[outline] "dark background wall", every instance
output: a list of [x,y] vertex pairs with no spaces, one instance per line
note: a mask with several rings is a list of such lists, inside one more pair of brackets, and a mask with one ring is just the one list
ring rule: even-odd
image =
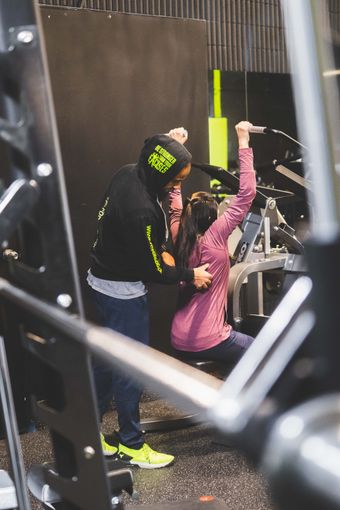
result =
[[[209,69],[218,69],[228,71],[240,71],[278,73],[289,73],[284,29],[280,0],[107,0],[39,0],[40,4],[51,5],[63,7],[86,8],[108,11],[174,17],[188,19],[203,19],[207,21],[207,45],[208,65]],[[339,33],[340,21],[340,5],[339,0],[325,0],[324,4],[328,14],[330,25],[335,33]]]
[[[83,286],[87,317],[95,319],[87,294],[86,274],[89,264],[89,251],[95,237],[97,211],[111,174],[122,165],[136,161],[144,139],[152,133],[166,132],[175,126],[185,126],[189,132],[188,148],[198,161],[208,161],[208,79],[206,53],[206,27],[203,21],[184,20],[108,13],[83,10],[78,11],[42,8],[42,15],[69,201],[80,275]],[[168,350],[168,333],[176,297],[176,287],[158,286],[150,291],[153,345],[164,350]],[[199,172],[193,172],[184,186],[185,195],[195,189],[208,189],[208,178]]]
[[[289,74],[258,73],[242,72],[231,72],[221,71],[221,104],[222,116],[228,118],[228,170],[238,170],[237,151],[237,139],[234,127],[237,122],[244,119],[251,121],[255,125],[265,126],[277,129],[298,140],[291,78]],[[281,161],[291,157],[300,157],[300,149],[298,145],[284,136],[276,135],[266,135],[252,134],[251,142],[254,152],[258,183],[262,185],[274,186],[279,189],[294,191],[296,189],[275,171],[274,161]],[[278,205],[291,226],[300,225],[300,220],[308,218],[308,208],[306,202],[306,197],[303,193],[287,203]],[[212,117],[214,113],[213,94],[213,73],[209,70],[209,113]],[[303,171],[303,166],[295,163],[291,168],[298,173]]]
[[[256,125],[265,126],[278,129],[295,138],[297,137],[293,97],[290,75],[286,74],[256,73],[244,72],[221,72],[221,102],[222,116],[227,117],[229,128],[228,144],[229,164],[233,168],[237,155],[237,139],[234,128],[235,124],[241,120],[246,119]],[[256,162],[258,167],[271,163],[275,159],[283,159],[287,151],[296,151],[296,145],[285,138],[271,135],[252,135],[252,145],[256,153]],[[210,102],[209,106],[210,114],[213,115],[212,93],[210,93]],[[209,88],[212,92],[212,73],[209,71]]]
[[[136,160],[144,138],[153,132],[167,132],[172,126],[185,125],[190,135],[188,146],[196,161],[209,161],[207,128],[208,104],[212,89],[207,67],[206,25],[203,21],[80,10],[42,7],[42,13],[68,193],[81,281],[88,318],[95,320],[84,281],[89,262],[89,250],[95,235],[97,209],[111,174],[122,165]],[[237,167],[237,142],[233,127],[239,121],[247,118],[256,124],[279,128],[295,137],[296,131],[292,94],[289,75],[223,71],[221,86],[222,115],[229,119],[229,168]],[[168,334],[176,298],[176,288],[152,286],[150,293],[152,325],[152,345],[168,351]],[[258,174],[268,183],[271,179],[269,169],[272,160],[284,158],[290,144],[281,139],[258,135],[252,137]],[[184,189],[184,195],[194,190],[208,188],[208,179],[194,170]]]

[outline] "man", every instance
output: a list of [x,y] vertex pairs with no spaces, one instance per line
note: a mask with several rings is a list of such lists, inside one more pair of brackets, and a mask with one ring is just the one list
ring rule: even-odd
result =
[[[124,166],[113,177],[104,198],[98,217],[97,237],[91,252],[92,261],[87,280],[93,291],[93,297],[101,324],[145,344],[149,344],[149,318],[145,282],[174,284],[180,281],[192,282],[197,289],[208,288],[212,276],[206,271],[208,264],[192,269],[173,266],[171,256],[162,249],[168,234],[165,214],[159,201],[172,187],[177,186],[189,175],[191,167],[191,155],[183,145],[187,139],[187,131],[177,127],[166,134],[155,135],[145,141],[138,163]],[[118,416],[119,428],[117,445],[109,445],[101,434],[104,455],[117,455],[128,463],[149,469],[163,467],[173,463],[174,456],[156,452],[145,443],[140,427],[139,402],[142,391],[128,376],[117,373],[97,359],[94,363],[94,372],[100,415],[105,413],[114,396]]]

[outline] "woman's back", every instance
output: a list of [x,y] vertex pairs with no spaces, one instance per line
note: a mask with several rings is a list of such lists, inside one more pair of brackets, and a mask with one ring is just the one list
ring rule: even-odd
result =
[[[240,172],[240,188],[238,194],[224,214],[214,221],[201,237],[196,242],[189,259],[189,267],[195,267],[202,264],[209,263],[209,271],[212,275],[212,283],[207,291],[197,291],[191,284],[180,283],[178,306],[172,323],[171,338],[174,349],[194,352],[204,350],[213,347],[229,337],[231,327],[227,323],[225,313],[226,299],[229,277],[230,264],[227,243],[228,237],[245,216],[255,195],[255,174],[253,168],[253,154],[251,148],[243,148],[239,150]],[[170,194],[170,220],[173,237],[177,236],[182,208],[182,202],[180,190],[175,189]]]

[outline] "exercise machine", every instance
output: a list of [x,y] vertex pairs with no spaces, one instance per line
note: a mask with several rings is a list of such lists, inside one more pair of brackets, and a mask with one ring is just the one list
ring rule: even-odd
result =
[[[323,58],[323,40],[318,29],[318,20],[322,19],[318,3],[311,0],[284,0],[285,18],[291,30],[289,41],[292,45],[292,69],[298,71],[294,76],[301,133],[305,135],[313,177],[313,210],[318,212],[312,223],[313,238],[305,248],[310,276],[302,276],[293,284],[244,356],[221,387],[214,378],[152,349],[90,324],[82,319],[80,305],[77,301],[75,278],[70,261],[71,237],[65,234],[65,216],[68,205],[63,201],[63,215],[54,222],[59,236],[53,241],[63,243],[67,260],[62,273],[57,259],[50,280],[43,280],[48,271],[41,270],[42,292],[33,285],[34,281],[13,257],[11,275],[16,274],[16,285],[10,279],[0,278],[0,297],[5,319],[9,310],[15,310],[17,323],[3,329],[5,339],[11,339],[15,330],[26,348],[51,368],[57,383],[44,406],[33,398],[34,414],[50,428],[53,437],[55,461],[51,466],[43,466],[43,482],[58,495],[64,510],[123,508],[118,496],[110,492],[110,480],[114,480],[115,472],[108,472],[101,456],[92,384],[87,356],[91,352],[111,362],[114,368],[129,371],[136,379],[175,402],[182,409],[190,408],[202,413],[227,437],[261,468],[269,480],[278,509],[336,510],[340,507],[339,482],[340,449],[338,431],[340,416],[340,384],[338,372],[339,349],[337,316],[340,297],[340,216],[338,199],[339,177],[335,164],[336,156],[330,135],[330,125],[335,134],[339,134],[338,95],[329,90],[324,94],[321,71],[329,61]],[[16,76],[9,63],[16,62],[17,90],[24,86],[39,92],[39,102],[29,102],[37,116],[27,115],[29,125],[26,152],[20,149],[24,157],[12,161],[16,182],[17,162],[29,162],[28,179],[8,187],[0,202],[0,231],[4,233],[2,240],[9,240],[23,219],[39,206],[43,196],[44,213],[60,213],[60,184],[54,171],[58,166],[55,160],[57,141],[55,135],[45,144],[46,129],[52,125],[51,103],[41,91],[46,91],[44,79],[38,84],[29,78],[45,76],[43,72],[34,72],[40,59],[33,4],[25,0],[1,0],[1,76],[10,71],[11,83]],[[3,138],[18,150],[22,134],[22,122],[2,122]],[[17,506],[22,510],[30,509],[25,486],[23,478],[15,474],[12,481],[16,490]],[[177,508],[200,509],[205,502],[178,502]],[[10,486],[10,505],[14,504],[12,484],[2,472],[3,492]],[[9,387],[6,383],[1,395],[2,407],[8,408]],[[29,196],[23,212],[19,197],[21,184]],[[86,402],[86,418],[81,407],[77,407],[80,388]],[[75,427],[74,410],[83,423],[82,434]],[[43,222],[39,229],[43,238],[52,241]],[[8,105],[8,117],[14,106],[12,97]],[[130,477],[125,471],[124,478],[130,488]],[[7,431],[16,425],[7,420]],[[223,508],[223,504],[218,502],[210,508]],[[18,460],[12,455],[12,463],[18,467]],[[177,506],[165,504],[163,508],[167,510]],[[24,101],[30,94],[20,94]],[[315,143],[315,132],[321,138]],[[332,108],[325,102],[333,100]]]
[[[288,204],[295,199],[295,195],[291,190],[287,191],[257,186],[256,193],[253,203],[240,228],[236,229],[228,242],[232,265],[229,277],[227,306],[228,321],[235,329],[256,335],[270,315],[265,310],[264,296],[265,292],[264,277],[266,277],[265,284],[275,286],[274,291],[277,295],[282,289],[285,275],[300,275],[306,273],[306,265],[303,245],[296,236],[295,231],[285,220],[279,209],[280,204]],[[240,180],[238,176],[220,167],[192,163],[197,167],[224,185],[231,194],[219,204],[219,216],[223,213],[238,190]],[[286,180],[295,186],[295,179],[289,173],[285,172]],[[300,180],[302,187],[304,182]]]

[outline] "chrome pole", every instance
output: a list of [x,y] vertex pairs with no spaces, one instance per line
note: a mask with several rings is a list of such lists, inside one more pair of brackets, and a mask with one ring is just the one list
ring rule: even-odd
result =
[[9,453],[11,461],[11,465],[13,472],[18,508],[21,510],[31,510],[30,502],[28,496],[26,482],[26,477],[20,441],[19,436],[16,416],[7,361],[3,337],[0,335],[0,395],[2,406]]
[[332,54],[329,47],[330,41],[330,33],[325,12],[326,2],[322,0],[282,0],[281,4],[284,16],[286,31],[286,39],[291,67],[299,135],[303,142],[309,149],[304,155],[311,177],[311,190],[309,199],[312,206],[312,234],[321,242],[329,242],[334,240],[339,232],[340,206],[340,179],[338,162],[334,160],[339,151],[336,138],[340,131],[339,98],[334,77],[323,77],[324,73],[330,69],[334,69]]

